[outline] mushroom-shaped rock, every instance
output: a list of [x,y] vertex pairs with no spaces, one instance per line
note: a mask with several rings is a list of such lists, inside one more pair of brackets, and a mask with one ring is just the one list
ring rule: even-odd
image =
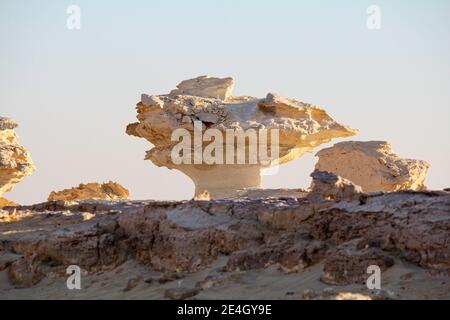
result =
[[356,141],[349,141],[336,144],[332,147],[321,150],[316,155],[319,159],[315,167],[317,170],[328,171],[347,179],[362,187],[365,192],[389,192],[403,190],[421,190],[425,189],[424,181],[426,177],[427,171],[430,165],[426,162],[421,160],[405,159],[401,158],[393,152],[392,147],[388,142],[382,141],[370,141],[366,142]]
[[138,122],[127,125],[127,134],[147,139],[154,146],[147,154],[146,159],[151,160],[155,165],[179,170],[187,175],[194,181],[196,188],[195,194],[208,190],[213,198],[220,198],[232,196],[239,190],[250,188],[261,188],[261,175],[262,169],[294,160],[321,144],[328,142],[334,138],[356,135],[356,130],[338,123],[319,107],[269,93],[266,98],[261,99],[247,96],[241,97],[232,97],[233,80],[229,78],[219,79],[204,76],[181,82],[170,94],[153,96],[143,94],[141,100],[137,105]]
[[19,145],[18,137],[14,130],[18,125],[14,120],[4,117],[0,117],[0,196],[4,193],[12,190],[14,186],[27,176],[31,175],[35,171],[35,167],[30,155],[23,147]]
[[49,201],[58,200],[72,201],[81,200],[127,200],[129,197],[129,191],[118,183],[112,182],[111,181],[106,183],[101,184],[97,183],[93,183],[81,184],[77,187],[63,190],[58,192],[52,191],[48,198]]

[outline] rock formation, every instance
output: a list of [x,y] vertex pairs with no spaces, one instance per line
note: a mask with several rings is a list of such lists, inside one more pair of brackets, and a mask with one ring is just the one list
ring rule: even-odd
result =
[[226,100],[231,97],[233,88],[234,86],[234,82],[232,78],[226,78],[222,79],[205,76],[201,76],[194,79],[186,80],[177,85],[177,89],[171,91],[169,95],[188,95],[209,98],[214,98],[222,100]]
[[208,201],[212,198],[211,197],[210,193],[206,190],[204,190],[204,191],[196,195],[193,199],[193,200],[202,201],[206,201],[204,200]]
[[318,199],[331,200],[336,200],[351,199],[356,196],[362,193],[361,187],[356,185],[352,182],[348,180],[329,172],[315,170],[311,175],[312,178],[311,191],[308,195],[309,198],[317,197]]
[[0,209],[8,206],[17,206],[18,204],[3,197],[0,197]]
[[[416,265],[415,273],[421,268],[444,273],[450,271],[450,243],[447,239],[450,233],[450,194],[443,191],[405,191],[392,193],[358,194],[358,198],[337,200],[323,198],[319,201],[309,197],[297,198],[221,200],[201,201],[82,201],[78,202],[52,201],[41,204],[0,211],[0,271],[7,269],[11,282],[21,287],[32,287],[45,277],[65,277],[67,265],[77,265],[89,273],[104,272],[115,268],[132,259],[152,270],[163,273],[159,282],[148,279],[148,282],[165,283],[196,273],[197,282],[203,270],[210,270],[221,260],[222,267],[195,287],[181,289],[170,296],[182,298],[186,292],[196,295],[209,288],[235,281],[247,271],[277,267],[284,274],[295,274],[305,272],[320,265],[324,266],[322,275],[317,274],[317,279],[332,285],[358,284],[365,289],[366,267],[377,264],[383,273],[395,267],[396,261],[402,259]],[[125,287],[133,289],[137,280]],[[28,232],[8,232],[21,229]]]
[[[144,138],[155,146],[145,156],[156,165],[179,170],[187,175],[194,181],[196,188],[195,195],[207,189],[213,198],[231,197],[238,189],[261,188],[261,169],[280,164],[296,159],[314,148],[335,138],[355,135],[356,130],[338,123],[319,107],[270,93],[263,99],[251,97],[232,97],[233,80],[229,78],[220,79],[203,76],[198,78],[181,82],[176,90],[167,95],[150,96],[143,93],[141,100],[137,105],[138,121],[127,126],[127,134]],[[180,142],[181,136],[171,136],[177,129],[182,129],[179,133],[186,133],[189,138]],[[240,148],[234,135],[243,133]],[[173,154],[182,157],[183,161],[174,161]]]
[[35,167],[30,155],[23,147],[19,145],[18,137],[14,130],[18,125],[15,121],[9,118],[0,117],[0,197],[6,192],[11,191],[13,187],[27,176],[31,175],[35,171]]
[[403,190],[422,190],[426,189],[424,183],[429,165],[427,162],[421,160],[405,159],[401,158],[394,153],[391,146],[388,142],[380,141],[371,141],[367,142],[353,141],[349,141],[336,144],[332,147],[321,150],[316,155],[319,159],[316,165],[316,170],[328,171],[347,179],[362,187],[365,192],[387,192]]
[[112,182],[111,181],[106,183],[101,184],[97,183],[93,183],[81,184],[77,187],[63,190],[58,192],[52,191],[48,197],[48,201],[62,200],[66,201],[83,200],[127,200],[129,197],[129,191],[118,183]]

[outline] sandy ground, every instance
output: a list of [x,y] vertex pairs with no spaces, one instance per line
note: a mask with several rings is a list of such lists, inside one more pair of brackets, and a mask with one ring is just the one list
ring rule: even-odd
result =
[[[87,274],[82,276],[82,288],[78,290],[71,290],[67,289],[65,278],[45,279],[32,288],[20,289],[14,287],[10,282],[6,271],[0,272],[0,299],[165,299],[164,294],[167,289],[179,287],[186,288],[194,288],[197,282],[203,280],[206,276],[219,274],[218,269],[225,264],[226,259],[219,259],[210,269],[187,275],[182,279],[173,281],[160,285],[157,280],[149,281],[149,279],[159,279],[161,273],[151,271],[146,267],[131,260],[111,271]],[[303,299],[303,292],[308,289],[320,293],[327,288],[332,288],[336,292],[346,292],[361,293],[373,296],[377,292],[368,290],[364,285],[336,286],[331,287],[321,282],[322,264],[318,264],[304,272],[287,274],[280,270],[275,266],[264,269],[242,272],[236,272],[226,273],[229,279],[224,283],[202,291],[192,299]],[[391,298],[398,299],[450,299],[450,279],[444,274],[432,274],[432,272],[398,260],[395,265],[382,274],[382,290],[391,294]],[[135,282],[136,286],[129,286],[130,281]]]

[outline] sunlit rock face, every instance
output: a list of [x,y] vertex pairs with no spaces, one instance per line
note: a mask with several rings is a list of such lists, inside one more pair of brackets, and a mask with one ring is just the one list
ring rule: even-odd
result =
[[[261,188],[261,174],[263,169],[297,159],[305,153],[334,138],[351,136],[357,133],[356,130],[337,122],[319,107],[270,93],[263,99],[248,96],[232,97],[233,79],[202,76],[197,78],[181,82],[176,89],[165,95],[142,95],[141,101],[137,104],[138,122],[129,124],[126,130],[128,134],[147,139],[154,147],[147,152],[146,159],[151,160],[155,165],[179,170],[189,176],[196,185],[196,195],[207,189],[213,198],[233,197],[237,190]],[[236,138],[233,134],[243,134],[243,139]],[[189,139],[181,138],[181,133],[189,135]],[[239,141],[244,142],[239,148]],[[181,156],[184,161],[178,161]]]
[[18,136],[14,130],[18,125],[14,120],[4,117],[0,117],[0,197],[4,193],[12,190],[14,186],[26,177],[32,174],[36,169],[29,153],[23,147],[19,145]]
[[55,191],[51,192],[48,198],[49,201],[60,200],[68,201],[83,200],[125,200],[129,198],[129,191],[118,183],[109,181],[109,182],[101,184],[97,183],[93,183],[81,184],[77,187],[56,192]]
[[186,80],[177,85],[177,89],[171,91],[169,95],[187,95],[203,97],[210,98],[215,98],[223,100],[227,100],[232,95],[232,91],[234,86],[234,82],[232,78],[222,78],[224,79],[210,77],[206,76],[201,76],[194,79]]
[[322,150],[317,153],[319,160],[316,165],[316,170],[328,171],[347,179],[362,187],[363,191],[368,192],[389,192],[403,190],[422,190],[426,189],[424,182],[430,165],[425,161],[421,160],[407,159],[402,158],[393,152],[392,147],[388,142],[382,141],[369,141],[367,142],[355,141],[336,143],[333,147],[327,148]]
[[18,204],[5,198],[1,197],[0,198],[0,209],[4,208],[5,207],[13,206],[17,206]]

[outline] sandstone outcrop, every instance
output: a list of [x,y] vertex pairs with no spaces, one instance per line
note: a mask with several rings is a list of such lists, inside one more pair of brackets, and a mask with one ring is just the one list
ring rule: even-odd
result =
[[426,189],[424,183],[429,166],[427,162],[421,160],[405,159],[401,158],[394,153],[391,146],[388,142],[380,141],[370,141],[366,142],[354,141],[349,141],[336,144],[332,147],[321,150],[316,155],[319,159],[316,165],[316,170],[328,171],[347,179],[362,187],[363,191],[368,192],[387,192],[405,190],[422,190]]
[[[142,95],[141,100],[137,105],[138,122],[129,124],[126,131],[130,135],[144,138],[155,146],[146,154],[146,159],[150,160],[156,165],[178,170],[186,174],[194,181],[196,188],[195,195],[207,189],[213,198],[221,198],[233,196],[237,190],[252,188],[261,188],[261,173],[262,169],[294,160],[321,144],[328,142],[334,138],[356,135],[356,130],[338,123],[319,107],[270,93],[263,99],[252,97],[232,97],[233,82],[231,78],[218,79],[205,76],[181,82],[177,89],[166,95]],[[239,149],[239,138],[233,135],[243,134]],[[182,139],[182,133],[188,136],[187,140]],[[174,155],[180,158],[174,162]],[[171,136],[176,130],[177,136]]]
[[[277,266],[284,272],[293,273],[304,272],[320,263],[324,264],[323,281],[334,284],[361,283],[366,265],[377,264],[384,271],[393,266],[393,259],[402,259],[421,267],[444,272],[450,271],[450,244],[447,240],[450,233],[450,194],[443,191],[404,191],[392,193],[359,194],[358,198],[335,200],[330,199],[317,201],[313,198],[282,198],[197,201],[106,201],[102,200],[76,201],[52,201],[40,204],[7,209],[0,214],[0,260],[5,261],[3,268],[7,268],[11,280],[18,286],[33,286],[45,277],[58,275],[65,276],[65,267],[75,264],[90,272],[112,269],[131,259],[159,272],[192,273],[207,269],[220,259],[226,258],[221,274],[231,274],[236,271],[254,270]],[[24,232],[9,232],[20,229]]]
[[109,181],[109,182],[101,184],[97,183],[93,183],[81,184],[77,187],[56,192],[52,191],[48,197],[48,201],[59,200],[69,201],[80,200],[127,200],[129,197],[129,191],[118,183]]
[[30,175],[35,171],[35,167],[30,155],[23,147],[19,145],[18,137],[14,130],[18,125],[15,121],[9,118],[0,117],[0,197],[4,193],[12,190],[14,186],[26,177]]

